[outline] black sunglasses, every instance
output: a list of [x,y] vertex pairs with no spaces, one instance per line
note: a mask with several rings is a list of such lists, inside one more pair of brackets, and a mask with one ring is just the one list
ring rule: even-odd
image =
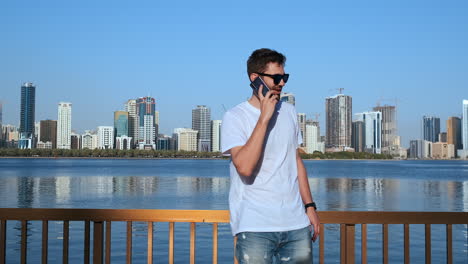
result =
[[275,85],[277,85],[283,80],[285,84],[288,80],[289,76],[289,74],[282,74],[284,75],[278,74],[274,74],[274,75],[262,73],[254,72],[257,74],[261,76],[267,76],[273,79]]

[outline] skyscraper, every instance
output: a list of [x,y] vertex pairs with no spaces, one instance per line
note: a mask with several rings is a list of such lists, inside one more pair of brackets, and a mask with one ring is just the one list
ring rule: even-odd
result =
[[115,111],[114,114],[114,136],[117,137],[124,136],[128,136],[129,134],[129,116],[128,112],[124,111]]
[[136,100],[137,113],[138,121],[138,133],[137,142],[139,149],[156,149],[156,136],[158,132],[156,124],[155,107],[156,103],[154,98],[150,97],[143,97]]
[[447,143],[449,144],[453,144],[455,147],[455,153],[457,149],[462,149],[462,140],[461,123],[461,119],[458,117],[449,117],[447,121]]
[[297,117],[299,126],[300,128],[302,140],[303,142],[301,146],[306,146],[305,134],[306,126],[306,114],[304,113],[298,113]]
[[124,111],[128,112],[128,129],[129,133],[128,136],[132,138],[135,144],[131,144],[133,145],[138,144],[138,139],[137,141],[138,135],[138,123],[137,112],[136,101],[135,99],[131,99],[126,102]]
[[280,101],[289,103],[293,105],[295,105],[295,98],[294,94],[286,92],[282,92],[280,95]]
[[221,130],[222,120],[212,120],[211,123],[211,134],[212,138],[211,145],[212,149],[210,150],[213,152],[220,152],[221,132]]
[[40,129],[41,133],[40,136],[39,141],[44,143],[49,142],[52,144],[52,148],[56,149],[57,143],[57,121],[53,120],[41,120],[40,123]]
[[363,152],[365,147],[365,128],[364,121],[354,121],[352,124],[352,148],[354,148],[355,152]]
[[335,147],[346,148],[351,146],[352,117],[352,97],[343,94],[339,94],[334,96],[326,98],[326,142],[327,146],[331,147]]
[[33,144],[34,133],[35,115],[35,93],[36,87],[31,83],[24,83],[21,87],[21,103],[20,122],[19,137],[18,147],[22,149],[32,148]]
[[399,149],[398,131],[397,124],[396,106],[385,105],[383,106],[377,106],[373,108],[373,111],[382,113],[382,152],[388,154],[392,153],[392,150],[396,150]]
[[60,102],[58,105],[58,110],[57,133],[57,149],[71,149],[71,128],[72,108],[72,104],[68,102]]
[[440,118],[431,116],[423,116],[423,139],[427,141],[433,142],[437,142],[438,140],[438,136],[440,132]]
[[199,105],[194,109],[192,111],[192,129],[196,130],[198,131],[197,140],[198,147],[198,151],[207,152],[211,151],[211,113],[210,108],[208,108],[204,105]]
[[362,112],[364,113],[359,113],[355,115],[357,121],[364,121],[365,139],[365,147],[364,151],[376,154],[381,154],[382,149],[381,149],[382,121],[382,116],[381,112]]
[[463,100],[462,115],[462,141],[463,149],[466,151],[468,151],[468,100]]

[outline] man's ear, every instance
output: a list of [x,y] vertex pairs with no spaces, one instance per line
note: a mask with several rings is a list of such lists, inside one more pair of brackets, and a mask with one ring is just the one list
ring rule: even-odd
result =
[[250,77],[250,81],[253,82],[259,75],[255,73],[251,73],[249,77]]

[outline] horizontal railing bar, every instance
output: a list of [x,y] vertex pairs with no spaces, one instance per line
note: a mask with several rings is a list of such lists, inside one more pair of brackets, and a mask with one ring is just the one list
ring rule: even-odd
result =
[[171,210],[149,209],[47,209],[25,208],[0,208],[0,220],[59,220],[82,221],[88,220],[99,221],[139,221],[146,222],[150,221],[155,222],[208,222],[229,223],[229,210]]
[[[9,208],[0,208],[0,220],[57,220],[84,221],[88,220],[99,221],[141,221],[164,222],[208,222],[229,223],[229,210],[171,210],[149,209],[55,209]],[[363,223],[370,224],[468,224],[468,212],[387,212],[373,211],[369,212],[349,211],[321,211],[319,215],[322,223],[329,224],[359,224]]]

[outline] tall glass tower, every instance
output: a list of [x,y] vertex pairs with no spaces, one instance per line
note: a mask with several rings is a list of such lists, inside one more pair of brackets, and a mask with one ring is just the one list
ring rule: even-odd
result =
[[20,123],[19,138],[18,147],[21,149],[28,149],[32,148],[33,144],[34,132],[35,126],[35,93],[36,87],[31,83],[24,83],[21,87],[21,100]]
[[438,136],[440,132],[440,118],[431,116],[423,116],[423,139],[427,141],[433,142],[437,142],[438,140]]

